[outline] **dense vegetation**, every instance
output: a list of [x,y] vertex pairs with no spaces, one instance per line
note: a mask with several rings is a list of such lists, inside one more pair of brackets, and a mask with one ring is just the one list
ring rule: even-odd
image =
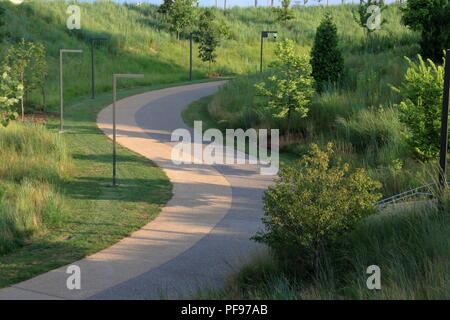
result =
[[[0,55],[5,55],[8,45],[18,43],[23,39],[44,44],[47,52],[48,75],[45,88],[47,94],[46,107],[58,106],[59,96],[58,88],[59,48],[84,49],[83,55],[67,55],[64,62],[66,87],[65,96],[69,99],[77,94],[90,92],[90,37],[107,37],[110,41],[96,43],[96,57],[97,91],[102,92],[111,90],[111,73],[145,73],[145,79],[132,80],[120,85],[132,86],[183,81],[188,79],[189,57],[188,34],[194,27],[181,33],[179,40],[156,6],[148,5],[122,5],[107,1],[98,1],[91,3],[79,3],[81,10],[81,30],[68,30],[66,26],[67,14],[67,4],[63,1],[50,1],[34,0],[25,2],[19,6],[14,5],[7,1],[0,4],[5,9],[4,20],[9,22],[1,29],[9,37],[0,47]],[[270,8],[233,8],[225,11],[213,9],[217,21],[226,21],[230,35],[223,38],[216,52],[216,62],[211,65],[210,75],[226,75],[256,73],[259,69],[259,43],[261,30],[278,29],[280,38],[288,38],[294,40],[299,51],[307,52],[314,41],[315,30],[327,8],[315,6],[293,11],[296,18],[287,25],[277,20],[277,14]],[[373,47],[378,51],[400,45],[403,52],[399,52],[400,56],[408,51],[410,45],[417,43],[419,35],[404,28],[397,28],[400,18],[398,10],[389,10],[385,15],[391,22],[381,34],[373,40]],[[351,5],[333,7],[333,17],[340,30],[342,45],[354,53],[363,50],[365,43],[364,31],[356,24],[348,24],[352,19]],[[204,78],[208,73],[208,63],[201,62],[195,46],[194,59],[194,78]],[[28,99],[30,106],[42,107],[42,99],[40,90],[34,90]],[[264,55],[267,63],[274,60],[273,42],[266,43]]]
[[[312,62],[316,81],[332,84],[319,88],[310,102],[303,105],[306,114],[295,114],[292,123],[270,111],[273,97],[261,94],[261,83],[276,89],[282,59],[281,55],[266,73],[240,77],[224,87],[215,95],[194,104],[183,115],[190,122],[194,115],[207,120],[208,125],[223,128],[279,128],[285,136],[295,135],[296,143],[289,138],[282,141],[285,165],[275,186],[265,193],[265,229],[256,235],[255,240],[268,244],[270,252],[242,269],[232,280],[226,290],[206,293],[206,297],[280,299],[359,298],[445,298],[450,274],[448,228],[443,226],[449,218],[448,205],[439,211],[432,203],[419,208],[407,204],[400,213],[390,210],[367,216],[367,209],[373,208],[376,187],[382,186],[381,191],[385,197],[434,181],[437,177],[436,158],[442,100],[442,67],[417,55],[421,51],[419,35],[401,22],[402,14],[408,15],[399,5],[383,6],[379,27],[368,30],[364,23],[363,10],[353,10],[355,24],[365,34],[359,43],[356,35],[348,36],[347,31],[353,26],[341,21],[342,9],[352,14],[352,8],[342,6],[328,10],[337,26],[337,38],[326,8],[315,19],[324,21],[317,30]],[[366,286],[366,268],[374,264],[382,268],[383,290],[370,291]],[[327,79],[322,76],[335,66],[330,56],[327,61],[319,59],[327,54],[338,55],[343,52],[344,62],[342,75]],[[348,168],[359,168],[358,189],[351,186]],[[295,51],[299,58],[311,49],[313,43],[309,42]],[[348,193],[352,200],[362,197],[356,206],[351,206],[352,201],[344,200]],[[333,165],[328,166],[328,159],[333,153]],[[326,43],[332,45],[332,51],[324,49]],[[280,99],[285,91],[276,90]],[[343,172],[337,164],[345,162]],[[294,107],[293,99],[286,105]],[[332,140],[334,148],[327,147]],[[332,40],[323,43],[323,38]],[[369,194],[374,198],[364,198]]]
[[60,226],[67,213],[59,189],[63,180],[67,178],[71,162],[65,143],[60,135],[52,133],[40,125],[30,125],[13,123],[6,128],[0,128],[0,255],[7,253],[23,244],[25,240],[39,232],[43,232],[48,227]]
[[[384,197],[429,182],[435,174],[436,139],[441,69],[430,62],[415,64],[419,51],[439,62],[436,46],[447,43],[447,7],[442,0],[411,0],[408,4],[425,2],[430,10],[417,25],[414,7],[398,4],[383,6],[379,27],[367,29],[367,5],[317,6],[291,9],[287,0],[283,9],[255,8],[210,9],[201,13],[193,7],[194,0],[166,1],[163,7],[148,5],[121,5],[108,1],[82,3],[82,30],[66,29],[66,2],[34,0],[15,7],[7,2],[0,3],[6,22],[1,31],[7,38],[0,46],[1,61],[12,55],[9,48],[32,42],[46,49],[46,61],[35,64],[48,67],[48,73],[33,86],[4,77],[2,96],[7,103],[16,104],[26,92],[26,110],[36,109],[51,110],[58,104],[58,68],[59,48],[84,49],[84,55],[65,57],[66,98],[70,100],[90,91],[90,38],[100,36],[109,38],[96,50],[97,88],[100,93],[111,90],[111,73],[145,73],[145,79],[126,82],[131,86],[181,81],[188,78],[189,36],[192,31],[201,31],[196,38],[200,52],[194,55],[195,77],[239,75],[213,97],[200,100],[184,115],[191,120],[197,117],[218,128],[280,128],[283,135],[283,159],[289,160],[275,187],[265,193],[266,232],[260,232],[255,239],[268,244],[276,255],[269,254],[242,270],[226,290],[214,293],[220,298],[447,298],[450,254],[448,235],[448,212],[431,207],[370,215],[379,190]],[[96,111],[110,100],[105,93],[100,101],[78,103],[69,108],[68,143],[75,152],[76,178],[64,180],[67,165],[64,141],[40,127],[15,124],[1,130],[5,137],[0,142],[9,151],[0,162],[8,167],[1,172],[0,250],[7,252],[20,246],[26,239],[60,223],[66,216],[61,194],[65,194],[78,215],[72,215],[68,224],[73,232],[57,231],[33,244],[44,253],[50,246],[58,262],[38,266],[31,273],[25,266],[38,262],[43,255],[29,256],[31,245],[1,258],[2,274],[0,285],[55,266],[100,249],[124,236],[155,214],[168,197],[170,189],[163,174],[144,161],[125,151],[121,154],[130,162],[121,174],[127,177],[127,193],[118,201],[119,194],[103,187],[109,167],[105,158],[109,145],[94,126]],[[373,264],[382,267],[384,291],[368,291],[365,285],[366,267]],[[266,40],[264,59],[267,72],[258,74],[260,30],[278,30],[278,46]],[[103,230],[100,242],[87,222],[110,222],[114,229]],[[5,125],[18,114],[4,102],[1,115]],[[143,188],[155,197],[149,202],[133,191]],[[292,264],[310,257],[314,263],[293,269]],[[289,251],[293,257],[280,259],[280,252]],[[132,217],[117,214],[128,210],[135,212]],[[416,123],[423,115],[427,126]],[[31,208],[24,199],[36,199]],[[34,162],[45,168],[37,173]],[[43,159],[43,153],[55,155],[50,159]],[[328,68],[334,69],[332,76],[323,71]],[[214,35],[204,31],[215,27]],[[332,196],[335,189],[339,189],[339,197]],[[200,16],[199,25],[192,23]],[[34,148],[27,147],[30,139]]]

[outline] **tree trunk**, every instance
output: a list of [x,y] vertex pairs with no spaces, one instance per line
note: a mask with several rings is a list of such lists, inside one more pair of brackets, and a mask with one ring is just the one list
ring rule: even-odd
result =
[[46,103],[46,94],[44,86],[41,87],[42,103],[42,110],[44,110]]
[[287,142],[288,144],[291,143],[291,128],[292,116],[291,107],[289,107],[288,114],[288,120],[287,137]]
[[22,73],[21,78],[21,83],[23,87],[23,93],[21,101],[21,109],[22,121],[24,121],[24,103],[25,93],[24,80],[24,76]]

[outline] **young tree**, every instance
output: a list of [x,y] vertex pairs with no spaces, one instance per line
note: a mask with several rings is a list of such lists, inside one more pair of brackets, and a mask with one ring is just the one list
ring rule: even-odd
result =
[[29,65],[31,60],[29,46],[28,42],[23,39],[16,46],[12,46],[8,49],[7,54],[5,60],[5,67],[10,67],[10,75],[12,79],[18,81],[21,85],[24,91],[24,93],[21,98],[21,109],[22,121],[24,118],[24,98],[26,91],[26,78],[25,76],[27,68]]
[[168,20],[171,26],[171,28],[177,35],[177,39],[179,39],[180,33],[188,27],[194,24],[195,21],[196,9],[198,2],[198,0],[174,0],[168,12]]
[[37,89],[41,92],[42,100],[42,106],[45,107],[46,101],[45,82],[48,76],[47,63],[45,58],[46,54],[45,46],[41,43],[37,43],[31,53],[31,62],[29,70],[29,91]]
[[311,75],[312,72],[308,57],[304,55],[297,55],[295,52],[294,42],[291,40],[285,40],[277,45],[276,54],[278,61],[274,64],[275,70],[275,74],[267,78],[266,82],[259,83],[255,85],[259,94],[268,98],[268,106],[273,116],[278,118],[287,119],[287,137],[290,141],[292,126],[292,119],[295,112],[301,117],[306,117],[309,109],[308,108],[311,99],[315,92],[314,87],[314,80]]
[[229,36],[230,31],[226,23],[222,21],[218,21],[212,9],[208,8],[204,9],[199,18],[198,28],[198,32],[196,38],[199,43],[199,58],[204,62],[209,62],[209,72],[211,63],[215,62],[217,56],[216,51],[217,46],[220,44],[220,38],[224,36]]
[[282,22],[286,25],[292,20],[295,18],[294,12],[290,6],[291,4],[291,0],[282,0],[281,3],[281,8],[273,8],[273,9],[277,14],[278,15],[277,20]]
[[438,66],[429,59],[427,64],[419,54],[417,64],[406,57],[409,64],[401,88],[391,87],[402,96],[403,100],[398,106],[400,113],[400,121],[404,123],[410,131],[407,134],[407,140],[417,158],[422,161],[428,161],[436,158],[439,152],[443,84],[444,66]]
[[157,11],[159,13],[165,16],[167,16],[170,12],[173,6],[173,4],[174,0],[164,0],[162,4],[159,7]]
[[10,74],[11,78],[21,83],[24,89],[24,94],[21,100],[21,106],[22,120],[24,116],[24,108],[25,96],[31,91],[37,88],[41,89],[44,101],[45,99],[44,83],[47,76],[45,57],[45,48],[43,44],[37,44],[33,42],[28,42],[22,39],[18,44],[9,48],[5,58],[5,65],[10,68]]
[[450,47],[450,3],[446,0],[408,0],[405,8],[401,9],[403,10],[402,22],[413,30],[421,32],[421,39],[420,43],[421,49],[421,53],[424,57],[429,58],[436,62],[441,62],[443,57],[443,50]]
[[23,92],[23,86],[19,82],[12,79],[9,74],[9,68],[6,68],[0,78],[0,125],[4,127],[8,125],[9,121],[16,119],[18,115],[15,109],[17,103],[22,100]]
[[341,51],[338,46],[338,41],[337,28],[330,14],[326,13],[319,26],[316,32],[314,43],[311,53],[312,74],[316,82],[317,89],[320,93],[322,91],[325,83],[336,83],[340,78],[344,69],[344,62]]
[[353,11],[353,16],[358,25],[363,28],[368,38],[370,38],[371,34],[380,29],[383,24],[388,21],[382,17],[382,12],[388,7],[384,4],[384,0],[360,0],[359,7]]

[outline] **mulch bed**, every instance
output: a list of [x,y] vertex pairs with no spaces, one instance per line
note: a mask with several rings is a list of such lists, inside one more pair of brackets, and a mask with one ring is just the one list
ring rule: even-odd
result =
[[[43,123],[47,123],[48,119],[49,118],[58,117],[61,115],[58,113],[36,113],[32,114],[25,114],[24,117],[23,121],[26,122]],[[22,121],[22,117],[20,115],[17,120]]]

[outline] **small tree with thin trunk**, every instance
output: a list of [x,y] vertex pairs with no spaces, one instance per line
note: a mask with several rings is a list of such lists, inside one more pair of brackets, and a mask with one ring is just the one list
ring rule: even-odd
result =
[[167,17],[173,31],[176,32],[177,38],[178,40],[180,36],[180,33],[190,26],[194,24],[195,20],[196,10],[196,6],[199,2],[196,0],[174,0],[167,12],[168,16]]
[[209,73],[211,70],[211,63],[215,63],[217,56],[216,50],[220,42],[221,37],[229,37],[230,33],[228,26],[225,22],[218,20],[212,9],[205,8],[199,17],[198,30],[196,38],[199,43],[199,58],[204,62],[209,62],[208,71]]
[[43,96],[43,102],[45,105],[45,91],[44,86],[47,75],[47,65],[45,59],[45,48],[43,44],[37,44],[33,42],[29,42],[22,39],[18,44],[10,47],[7,52],[5,59],[5,65],[10,68],[10,75],[12,79],[20,82],[24,89],[24,94],[21,100],[21,107],[22,121],[24,117],[24,111],[25,97],[34,89],[40,89]]
[[283,25],[288,25],[289,21],[293,20],[295,17],[294,13],[291,7],[290,8],[291,2],[291,0],[282,0],[281,3],[281,8],[276,8],[272,9],[278,14],[277,20],[282,22],[285,24]]
[[368,40],[370,40],[372,35],[376,31],[381,29],[381,26],[387,22],[387,20],[383,18],[382,13],[387,7],[384,3],[384,0],[360,0],[360,3],[357,9],[353,11],[353,15],[354,19],[357,23],[364,31]]
[[173,6],[173,4],[174,0],[164,0],[162,4],[159,7],[157,11],[159,13],[165,16],[167,16],[170,12]]
[[295,53],[294,44],[293,40],[285,40],[277,45],[276,54],[278,60],[274,65],[275,69],[274,74],[268,77],[266,81],[255,85],[259,94],[268,98],[268,104],[267,106],[274,117],[287,120],[287,137],[289,142],[292,129],[292,120],[295,113],[302,117],[306,117],[309,109],[310,101],[315,92],[314,87],[314,80],[311,75],[312,70],[309,61],[309,57],[305,55],[299,55]]

